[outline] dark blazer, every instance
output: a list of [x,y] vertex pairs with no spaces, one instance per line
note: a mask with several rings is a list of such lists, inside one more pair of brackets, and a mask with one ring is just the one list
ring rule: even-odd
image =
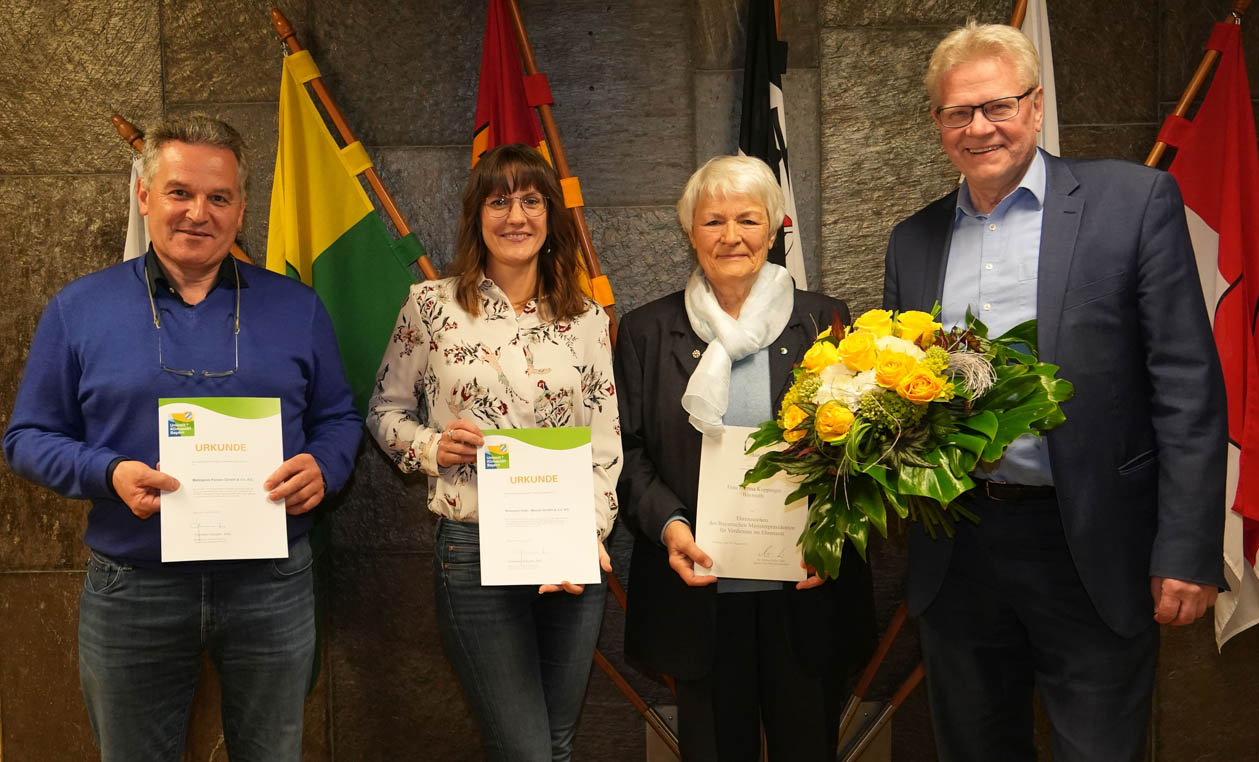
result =
[[[681,406],[681,396],[706,344],[691,331],[682,291],[635,309],[620,322],[615,362],[625,460],[618,487],[621,517],[635,534],[630,573],[625,646],[626,656],[650,669],[684,679],[698,679],[711,671],[714,650],[716,586],[688,588],[669,565],[660,537],[667,519],[679,508],[694,526],[701,440]],[[791,609],[790,638],[800,664],[850,669],[867,656],[874,639],[873,602],[869,569],[850,545],[845,552],[840,578],[812,590],[796,591],[793,583],[784,583]],[[845,324],[850,319],[844,302],[809,292],[795,291],[793,313],[781,335],[770,346],[770,371],[774,411],[790,385],[790,370],[836,313]]]
[[[1152,623],[1151,575],[1225,587],[1222,569],[1223,510],[1227,437],[1224,386],[1177,187],[1171,175],[1127,162],[1062,160],[1045,154],[1047,177],[1037,285],[1039,359],[1060,366],[1059,376],[1073,382],[1076,395],[1063,406],[1066,422],[1048,434],[1051,468],[1067,540],[1081,580],[1104,621],[1120,635],[1132,636]],[[929,310],[941,296],[957,197],[956,190],[896,226],[887,250],[884,302],[886,308]],[[909,611],[917,616],[930,604],[948,567],[952,542],[931,540],[916,526],[910,533]]]

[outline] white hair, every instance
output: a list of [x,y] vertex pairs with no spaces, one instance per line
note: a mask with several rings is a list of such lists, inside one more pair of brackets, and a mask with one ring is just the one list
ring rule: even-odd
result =
[[690,177],[677,204],[678,217],[683,230],[690,236],[695,208],[701,198],[706,196],[725,197],[732,195],[742,195],[750,197],[761,203],[767,212],[771,235],[777,233],[782,224],[785,204],[784,196],[774,173],[765,162],[755,157],[740,156],[719,156],[711,158]]

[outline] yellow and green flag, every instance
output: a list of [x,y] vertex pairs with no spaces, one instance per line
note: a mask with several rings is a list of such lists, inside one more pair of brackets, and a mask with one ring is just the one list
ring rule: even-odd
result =
[[339,148],[303,84],[321,75],[308,50],[284,58],[278,117],[278,140],[267,241],[267,269],[297,278],[315,289],[332,318],[344,366],[359,410],[364,413],[374,387],[375,374],[394,325],[399,308],[416,278],[410,265],[425,252],[413,233],[394,241],[356,176],[373,166],[360,141]]

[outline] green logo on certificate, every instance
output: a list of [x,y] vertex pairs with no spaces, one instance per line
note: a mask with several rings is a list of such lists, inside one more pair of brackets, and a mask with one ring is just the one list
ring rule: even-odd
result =
[[485,462],[484,467],[491,470],[500,469],[508,469],[510,465],[508,447],[507,443],[501,443],[503,444],[487,446],[485,453]]
[[186,412],[171,412],[168,422],[168,437],[194,437],[195,429],[192,411]]

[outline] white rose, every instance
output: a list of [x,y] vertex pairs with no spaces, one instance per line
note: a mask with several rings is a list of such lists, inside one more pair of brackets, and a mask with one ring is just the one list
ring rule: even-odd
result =
[[920,361],[925,358],[925,352],[914,343],[903,339],[892,336],[885,336],[877,339],[876,344],[878,350],[883,351],[889,350],[903,353],[911,356]]
[[836,400],[853,409],[858,403],[862,394],[871,389],[877,387],[874,370],[865,371],[854,375],[845,368],[843,372],[829,373],[835,367],[844,367],[840,364],[828,369],[821,374],[822,382],[814,398],[814,402],[820,405],[832,400]]

